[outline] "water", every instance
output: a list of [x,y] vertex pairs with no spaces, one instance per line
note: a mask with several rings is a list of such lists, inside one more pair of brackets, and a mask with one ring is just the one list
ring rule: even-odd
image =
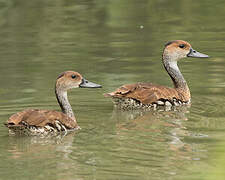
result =
[[[74,89],[69,94],[69,98],[74,110],[79,124],[83,130],[64,137],[50,138],[43,139],[35,137],[17,137],[9,136],[4,124],[0,126],[0,179],[24,179],[62,179],[66,180],[79,179],[127,179],[131,180],[135,179],[185,179],[189,180],[210,179],[224,179],[225,123],[225,80],[224,40],[225,30],[224,20],[225,14],[224,8],[225,2],[221,0],[210,1],[206,0],[193,1],[139,0],[111,0],[105,1],[101,0],[69,1],[71,0],[17,1],[1,0],[0,5],[0,69],[0,97],[0,123],[4,123],[10,115],[28,107],[59,110],[54,94],[54,83],[58,74],[66,70],[74,70],[80,72],[86,79],[103,85],[103,89]],[[173,85],[161,64],[161,54],[164,42],[175,39],[181,39],[189,41],[196,50],[212,56],[208,59],[185,59],[180,61],[179,65],[184,76],[188,82],[192,95],[192,106],[188,108],[181,108],[174,112],[123,112],[114,110],[110,99],[104,98],[102,94],[111,91],[125,83],[142,82],[152,82],[169,86]]]

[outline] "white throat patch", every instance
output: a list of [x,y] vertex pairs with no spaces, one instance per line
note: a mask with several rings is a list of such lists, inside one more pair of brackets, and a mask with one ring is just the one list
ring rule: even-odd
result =
[[179,71],[179,69],[177,65],[177,61],[170,61],[168,62],[169,66],[170,67],[175,70],[178,71]]

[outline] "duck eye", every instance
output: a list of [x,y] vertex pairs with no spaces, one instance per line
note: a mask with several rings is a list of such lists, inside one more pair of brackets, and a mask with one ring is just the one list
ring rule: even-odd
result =
[[186,46],[184,44],[180,44],[179,46],[180,48],[184,48]]
[[71,78],[74,79],[78,76],[75,75],[71,75]]

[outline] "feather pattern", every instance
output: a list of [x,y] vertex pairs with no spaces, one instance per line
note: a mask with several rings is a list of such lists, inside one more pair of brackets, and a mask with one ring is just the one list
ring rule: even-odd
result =
[[190,99],[181,92],[184,92],[180,89],[176,90],[176,89],[158,85],[155,85],[151,83],[136,83],[134,84],[130,84],[124,85],[119,88],[113,92],[105,94],[105,96],[107,96],[117,98],[131,98],[141,102],[143,104],[151,104],[158,101],[159,100],[168,100],[172,102],[175,99],[180,100],[184,102],[186,102]]
[[20,126],[24,124],[25,123],[31,125],[29,126],[44,127],[47,125],[49,125],[53,127],[56,127],[55,121],[60,121],[62,125],[63,125],[68,129],[73,129],[78,127],[77,121],[61,112],[48,110],[32,109],[26,109],[26,110],[16,113],[9,118],[6,124],[8,127],[12,126],[16,126],[16,125]]

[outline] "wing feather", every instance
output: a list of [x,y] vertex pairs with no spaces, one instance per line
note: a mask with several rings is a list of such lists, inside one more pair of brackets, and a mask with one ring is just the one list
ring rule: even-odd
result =
[[55,126],[55,122],[58,121],[59,121],[68,128],[70,129],[75,128],[78,126],[76,121],[65,114],[61,112],[48,110],[31,109],[27,109],[27,110],[22,111],[12,115],[8,120],[6,123],[6,126],[15,125],[21,125],[23,121],[30,125],[39,127],[43,127],[48,124]]
[[185,101],[185,99],[176,89],[158,85],[155,85],[151,83],[134,83],[136,84],[131,84],[123,85],[113,92],[105,94],[105,96],[109,97],[122,98],[131,98],[139,101],[144,104],[151,104],[159,100],[163,99],[172,101],[174,97],[175,98],[179,100]]

